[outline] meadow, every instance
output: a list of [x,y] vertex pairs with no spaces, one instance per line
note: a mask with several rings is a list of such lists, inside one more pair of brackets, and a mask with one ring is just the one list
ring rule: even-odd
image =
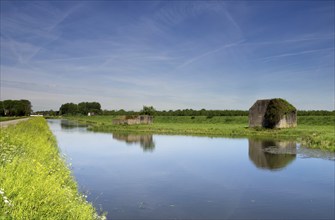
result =
[[55,138],[51,132],[44,118],[32,118],[29,120],[16,125],[1,129],[0,146],[0,219],[80,219],[84,220],[95,219],[103,219],[105,216],[98,216],[96,211],[91,204],[86,201],[86,196],[78,192],[77,184],[72,175],[70,169],[66,164],[65,160],[61,156]]
[[67,119],[77,121],[84,124],[89,124],[89,130],[103,132],[124,132],[141,133],[164,134],[189,135],[201,136],[232,137],[253,137],[262,138],[285,139],[295,140],[305,146],[311,148],[321,149],[335,152],[335,116],[298,116],[298,124],[297,128],[279,129],[248,128],[248,116],[216,116],[212,117],[204,116],[155,116],[153,124],[147,125],[113,125],[112,120],[117,116],[96,116],[92,117],[84,116],[68,116]]

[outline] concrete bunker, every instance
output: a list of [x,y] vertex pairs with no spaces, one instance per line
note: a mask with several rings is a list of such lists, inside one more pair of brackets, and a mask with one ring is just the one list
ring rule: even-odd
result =
[[149,124],[153,123],[153,116],[147,115],[132,115],[128,116],[122,116],[118,118],[113,120],[112,123],[115,124],[119,125],[121,124],[126,125],[143,124]]

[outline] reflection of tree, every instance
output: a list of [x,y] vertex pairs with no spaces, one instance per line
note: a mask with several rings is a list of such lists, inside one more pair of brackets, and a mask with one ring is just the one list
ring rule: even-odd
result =
[[61,123],[60,124],[62,129],[71,129],[81,127],[87,127],[84,125],[82,125],[76,122],[65,120],[61,120]]
[[283,141],[255,140],[249,139],[249,157],[252,162],[259,168],[267,169],[272,170],[277,170],[281,169],[285,167],[293,161],[296,157],[296,143],[289,141]]
[[150,152],[154,151],[155,147],[155,143],[154,143],[152,135],[147,134],[145,135],[127,134],[117,134],[113,133],[113,139],[123,141],[129,144],[138,143],[139,143],[144,152]]

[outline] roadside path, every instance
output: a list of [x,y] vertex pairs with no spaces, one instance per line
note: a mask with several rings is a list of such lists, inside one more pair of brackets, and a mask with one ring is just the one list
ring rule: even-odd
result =
[[25,121],[30,119],[28,118],[22,118],[24,119],[19,119],[6,121],[0,122],[0,126],[1,128],[5,128],[9,126],[10,125],[14,125],[20,122]]

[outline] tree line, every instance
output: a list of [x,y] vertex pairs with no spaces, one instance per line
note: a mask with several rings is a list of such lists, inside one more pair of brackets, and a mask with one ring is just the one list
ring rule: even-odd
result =
[[103,110],[102,113],[104,115],[130,115],[143,114],[161,116],[205,116],[209,117],[220,116],[246,116],[248,115],[248,111],[238,110],[208,110],[204,109],[198,110],[189,109],[167,110],[163,110],[161,111],[157,110],[152,106],[143,106],[143,109],[140,111],[127,111],[123,109],[117,110]]
[[320,110],[298,110],[297,114],[299,115],[297,116],[335,116],[335,111],[333,110],[334,111]]
[[101,112],[102,112],[100,103],[96,102],[82,102],[78,104],[70,103],[68,103],[62,104],[59,110],[59,114],[62,115],[75,115],[79,114],[82,115],[86,115],[90,114],[92,115],[101,114]]
[[31,114],[32,110],[32,106],[30,101],[28,100],[20,99],[22,100],[8,100],[0,101],[0,116],[28,116]]
[[[123,109],[117,110],[102,110],[100,103],[96,102],[81,102],[77,104],[73,103],[66,103],[61,105],[59,111],[55,111],[51,110],[47,111],[39,111],[35,113],[51,116],[64,115],[88,115],[89,113],[92,115],[138,115],[142,114],[160,116],[205,116],[209,118],[216,116],[248,116],[248,110],[210,110],[202,109],[198,110],[190,109],[164,110],[157,110],[152,106],[143,106],[143,109],[139,111],[128,111]],[[0,101],[0,116],[27,116],[31,114],[32,110],[32,106],[29,100],[25,100],[8,100]],[[335,111],[319,110],[298,110],[298,116],[335,116]]]
[[[198,110],[189,109],[167,110],[156,110],[151,106],[144,106],[141,111],[127,111],[123,109],[117,110],[103,110],[101,114],[104,115],[130,115],[147,114],[149,108],[150,115],[163,116],[204,116],[208,117],[221,116],[248,116],[249,112],[248,110],[208,110],[204,109]],[[297,112],[298,116],[335,116],[335,111],[319,110],[298,110]]]
[[[128,111],[123,109],[117,110],[101,110],[101,106],[100,103],[94,102],[82,102],[78,104],[70,103],[63,104],[58,112],[52,112],[53,114],[57,113],[61,115],[68,114],[74,115],[77,114],[86,115],[90,112],[94,112],[94,114],[118,116],[123,115],[139,115],[143,114],[147,115],[164,116],[205,116],[209,118],[216,116],[248,116],[249,111],[245,110],[212,110],[202,109],[198,110],[190,109],[164,110],[157,110],[152,106],[143,106],[143,109],[139,111]],[[335,115],[335,111],[319,110],[298,110],[298,116],[318,116]]]

